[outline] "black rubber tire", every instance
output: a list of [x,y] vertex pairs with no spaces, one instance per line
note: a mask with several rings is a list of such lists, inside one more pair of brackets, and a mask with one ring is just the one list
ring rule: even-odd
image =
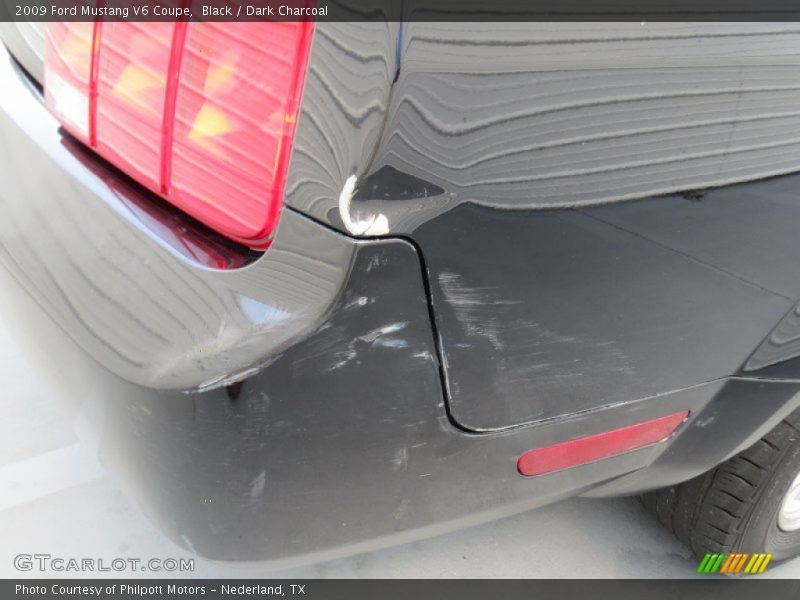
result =
[[778,526],[778,513],[783,497],[800,470],[800,411],[798,409],[752,446],[710,471],[682,484],[641,495],[642,504],[657,516],[658,520],[698,556],[716,552],[761,552],[774,554],[772,561],[777,562],[800,554],[800,531],[784,532]]

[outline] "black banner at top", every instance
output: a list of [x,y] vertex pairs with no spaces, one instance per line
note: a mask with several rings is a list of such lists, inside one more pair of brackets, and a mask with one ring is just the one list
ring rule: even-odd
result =
[[280,20],[301,21],[456,21],[469,22],[492,21],[577,22],[738,21],[800,21],[800,2],[796,0],[40,0],[0,0],[0,21],[92,21],[98,19],[109,21],[173,21],[178,20],[231,22]]

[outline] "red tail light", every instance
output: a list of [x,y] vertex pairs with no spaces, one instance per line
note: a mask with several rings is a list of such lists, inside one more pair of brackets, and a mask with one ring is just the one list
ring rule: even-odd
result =
[[519,474],[526,476],[533,476],[556,471],[631,451],[664,441],[688,418],[689,411],[682,411],[676,413],[620,428],[528,451],[520,456],[517,462]]
[[313,24],[304,22],[188,23],[65,22],[48,24],[45,59],[45,103],[66,129],[123,171],[179,208],[228,237],[254,247],[267,247],[277,224],[306,68]]

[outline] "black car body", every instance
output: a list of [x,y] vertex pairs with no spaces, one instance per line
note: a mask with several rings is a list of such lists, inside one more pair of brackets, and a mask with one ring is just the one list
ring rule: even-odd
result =
[[[229,242],[183,215],[71,140],[41,103],[41,25],[4,24],[0,77],[0,259],[64,331],[64,341],[34,342],[43,369],[63,375],[63,389],[96,407],[101,458],[172,540],[204,556],[227,561],[313,560],[397,543],[518,512],[573,495],[606,496],[638,493],[686,481],[721,463],[760,438],[800,405],[800,250],[798,193],[800,69],[796,63],[800,29],[789,23],[650,24],[376,23],[317,23],[280,224],[271,248],[258,253]],[[634,450],[532,477],[520,475],[516,462],[526,452],[676,414],[688,415],[670,437]]]

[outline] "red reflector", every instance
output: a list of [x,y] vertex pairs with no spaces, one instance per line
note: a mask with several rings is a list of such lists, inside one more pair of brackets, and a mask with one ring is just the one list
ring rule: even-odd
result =
[[129,22],[57,23],[47,25],[45,60],[45,103],[71,133],[146,187],[224,235],[254,247],[266,247],[277,226],[309,51],[313,23],[303,22],[191,23],[140,23]]
[[517,462],[519,474],[526,476],[533,476],[560,470],[627,452],[665,441],[689,415],[688,410],[613,430],[549,446],[528,451],[520,456]]

